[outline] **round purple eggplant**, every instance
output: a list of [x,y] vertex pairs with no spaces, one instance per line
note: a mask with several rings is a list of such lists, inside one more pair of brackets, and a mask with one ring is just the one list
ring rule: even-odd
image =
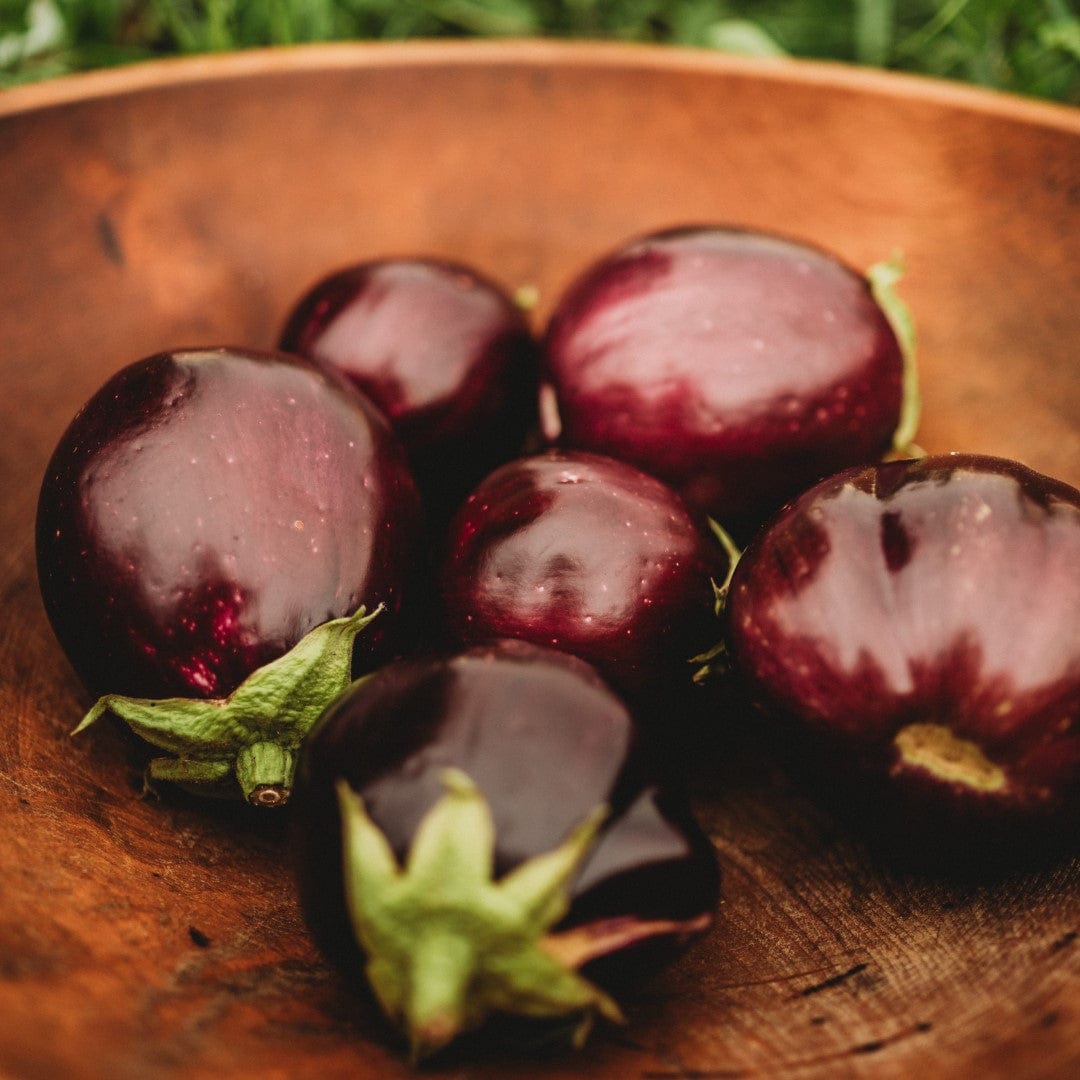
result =
[[550,440],[626,460],[668,482],[690,506],[733,530],[747,534],[786,499],[840,468],[881,459],[896,443],[904,447],[913,436],[917,407],[909,318],[891,288],[897,269],[884,263],[866,278],[824,251],[781,236],[702,225],[660,232],[633,241],[590,266],[561,297],[546,329],[543,366],[545,430]]
[[441,574],[443,617],[448,633],[459,643],[470,644],[501,637],[517,637],[566,651],[590,661],[613,686],[637,704],[669,701],[677,687],[691,683],[690,661],[716,633],[712,582],[726,578],[728,556],[714,538],[707,536],[672,489],[629,464],[581,451],[551,451],[510,462],[489,475],[469,496],[450,526]]
[[1010,460],[958,453],[856,468],[827,479],[784,508],[747,548],[734,571],[725,611],[729,657],[753,699],[800,734],[873,802],[921,843],[959,840],[966,849],[1010,832],[1075,827],[1080,786],[1080,491]]
[[489,470],[523,451],[526,436],[536,430],[536,345],[522,311],[496,283],[465,265],[431,258],[387,258],[361,263],[332,273],[311,287],[292,310],[281,336],[279,347],[333,365],[384,410],[404,444],[431,517],[442,520],[457,501]]
[[401,648],[405,598],[417,570],[421,543],[419,499],[402,450],[382,414],[348,384],[310,362],[285,355],[222,348],[163,353],[133,363],[112,377],[73,419],[49,462],[38,501],[37,560],[42,600],[57,637],[78,676],[100,698],[78,729],[108,711],[122,718],[144,739],[175,756],[154,759],[149,777],[236,789],[257,804],[278,804],[287,798],[298,742],[326,705],[358,672],[380,663]]
[[415,1058],[427,1056],[496,1013],[548,1020],[571,1018],[580,1037],[597,1016],[619,1017],[617,1004],[589,974],[615,955],[644,950],[653,964],[708,927],[718,903],[719,873],[714,848],[694,821],[680,790],[641,753],[630,711],[590,666],[577,658],[516,639],[446,655],[398,660],[364,679],[326,711],[303,745],[293,806],[292,833],[302,907],[317,943],[332,962],[370,987],[386,1015],[404,1030]]

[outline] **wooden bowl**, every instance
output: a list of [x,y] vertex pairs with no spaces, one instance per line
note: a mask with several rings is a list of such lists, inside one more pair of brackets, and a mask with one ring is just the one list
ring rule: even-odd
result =
[[[686,51],[539,42],[320,47],[161,63],[7,90],[0,97],[0,492],[0,1074],[20,1079],[397,1077],[409,1073],[375,1017],[313,951],[294,902],[280,818],[172,796],[141,799],[140,758],[118,725],[67,737],[89,701],[62,657],[39,604],[31,539],[37,492],[47,457],[73,414],[114,369],[151,352],[181,344],[273,344],[290,303],[322,272],[368,255],[426,253],[464,259],[512,287],[535,286],[539,326],[562,286],[589,260],[636,233],[676,223],[718,221],[782,231],[829,247],[860,268],[901,249],[909,269],[900,289],[918,317],[925,405],[922,446],[999,453],[1080,484],[1080,112],[929,81],[806,63],[754,62]],[[600,1031],[582,1052],[543,1061],[462,1057],[443,1068],[460,1077],[1059,1077],[1080,1075],[1080,863],[1065,856],[986,880],[960,882],[891,866],[764,753],[743,753],[736,740],[702,781],[701,810],[724,861],[726,895],[714,930],[672,967],[627,995],[628,1028]]]

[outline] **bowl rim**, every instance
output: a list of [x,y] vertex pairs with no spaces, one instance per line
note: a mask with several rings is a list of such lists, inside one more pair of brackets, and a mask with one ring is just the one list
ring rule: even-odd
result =
[[16,85],[0,90],[0,120],[53,108],[176,86],[310,72],[415,67],[478,67],[489,66],[624,69],[715,74],[753,80],[832,89],[967,110],[1080,135],[1080,108],[933,76],[873,68],[840,61],[786,57],[752,57],[687,46],[575,39],[530,38],[526,39],[419,39],[408,41],[346,41],[258,47],[229,52],[163,57]]

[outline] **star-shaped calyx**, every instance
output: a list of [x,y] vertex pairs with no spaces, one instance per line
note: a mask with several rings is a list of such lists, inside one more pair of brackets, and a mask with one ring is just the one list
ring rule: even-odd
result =
[[228,697],[213,699],[182,698],[144,699],[112,694],[101,696],[72,733],[77,735],[108,711],[126,722],[135,733],[154,746],[176,756],[152,759],[148,771],[149,779],[173,781],[191,787],[217,790],[233,776],[243,797],[257,806],[285,804],[290,794],[298,750],[303,739],[329,703],[350,685],[353,645],[356,636],[382,611],[381,606],[369,614],[362,605],[353,615],[325,622],[308,633],[287,653],[251,673]]
[[367,814],[362,798],[340,779],[337,792],[342,822],[345,893],[355,935],[366,956],[368,980],[386,1015],[405,1030],[414,1061],[430,1055],[464,1032],[478,1028],[491,1013],[509,1013],[539,1018],[576,1017],[576,1039],[584,1039],[598,1015],[619,1022],[621,1011],[608,995],[579,974],[557,935],[548,932],[569,910],[568,886],[591,849],[608,809],[598,806],[560,846],[527,860],[498,880],[493,880],[495,833],[491,812],[483,795],[463,772],[447,768],[443,778],[445,792],[420,823],[403,867],[382,832]]

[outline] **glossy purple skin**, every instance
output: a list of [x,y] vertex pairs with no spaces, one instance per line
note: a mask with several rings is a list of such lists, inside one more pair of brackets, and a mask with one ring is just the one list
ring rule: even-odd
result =
[[585,452],[551,451],[512,462],[496,470],[473,491],[451,524],[441,576],[444,622],[452,639],[467,644],[503,637],[516,637],[570,652],[591,662],[616,687],[635,702],[666,696],[676,684],[689,685],[694,670],[689,659],[707,648],[716,634],[711,580],[724,580],[728,560],[717,540],[704,534],[673,490],[629,464]]
[[281,336],[279,347],[333,365],[384,410],[408,451],[418,481],[430,500],[449,490],[461,496],[493,466],[521,452],[526,435],[536,428],[536,346],[523,313],[497,284],[464,265],[433,259],[388,258],[359,264],[333,273],[315,284],[294,307]]
[[[948,455],[849,470],[814,487],[779,514],[746,551],[735,571],[727,604],[729,653],[759,703],[819,739],[843,770],[872,781],[876,797],[891,788],[909,798],[909,806],[930,805],[934,824],[948,817],[1039,818],[1052,813],[1074,815],[1080,778],[1080,491],[1008,460],[971,455]],[[903,759],[893,739],[909,724],[942,724],[1005,772],[1006,786],[992,793],[945,780]]]
[[610,821],[572,888],[572,908],[562,925],[619,917],[688,921],[714,912],[719,899],[719,871],[714,847],[695,822],[679,788],[641,753],[633,719],[626,706],[586,663],[566,654],[515,639],[435,657],[403,659],[384,667],[331,705],[309,735],[302,750],[292,802],[292,834],[302,908],[318,943],[331,960],[355,972],[360,958],[343,900],[340,823],[333,785],[342,776],[364,799],[365,807],[401,860],[409,848],[420,820],[442,793],[440,775],[447,766],[457,767],[473,779],[489,803],[496,826],[495,874],[497,878],[524,860],[555,848],[596,807],[605,802],[613,809]]
[[360,604],[387,609],[357,641],[356,661],[367,667],[393,650],[421,541],[418,497],[401,448],[382,415],[348,385],[307,361],[282,355],[223,348],[162,353],[131,364],[111,378],[74,418],[55,450],[41,486],[37,525],[38,575],[47,615],[75,671],[92,691],[146,697],[216,697],[228,694],[255,668],[281,655],[317,624],[352,613]]
[[561,426],[559,444],[605,453],[634,463],[668,482],[692,506],[730,527],[756,524],[789,497],[841,468],[879,459],[889,448],[901,414],[903,357],[897,338],[864,278],[825,252],[785,238],[731,229],[696,227],[657,233],[629,244],[591,266],[562,296],[546,330],[543,380],[554,390]]

